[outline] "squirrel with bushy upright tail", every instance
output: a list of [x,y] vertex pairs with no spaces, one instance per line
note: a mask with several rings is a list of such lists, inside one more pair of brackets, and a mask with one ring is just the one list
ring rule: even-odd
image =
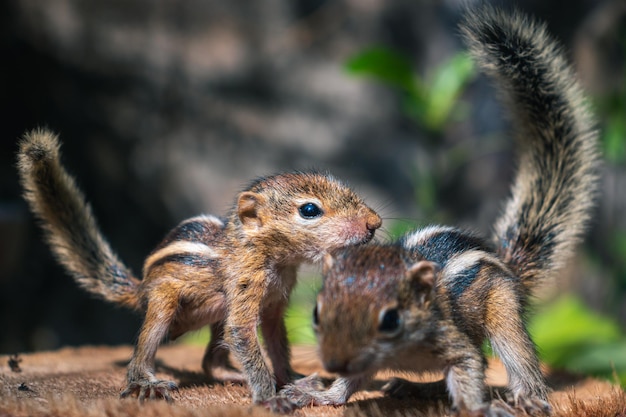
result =
[[[175,382],[157,379],[155,375],[155,353],[160,342],[167,336],[173,339],[188,331],[210,325],[212,336],[202,361],[202,367],[209,378],[216,368],[235,371],[229,360],[229,348],[240,363],[254,402],[262,404],[275,411],[290,411],[293,407],[289,401],[276,395],[276,389],[298,378],[289,363],[290,355],[283,316],[294,284],[298,265],[304,262],[318,262],[326,252],[345,246],[369,242],[381,224],[381,218],[352,190],[330,175],[316,172],[291,172],[260,178],[239,194],[227,219],[206,215],[187,219],[174,228],[146,259],[143,268],[143,279],[139,280],[116,256],[98,228],[88,204],[72,178],[61,165],[58,138],[47,130],[36,130],[26,134],[20,145],[18,166],[25,197],[33,211],[42,222],[49,243],[58,260],[82,288],[110,302],[142,312],[144,319],[127,373],[127,385],[121,397],[137,395],[140,400],[159,398],[171,399],[171,391],[176,389]],[[262,331],[272,369],[266,364],[257,335],[257,327]]]
[[[396,242],[338,250],[325,257],[323,271],[324,279],[314,312],[314,327],[318,336],[320,356],[325,369],[340,375],[325,391],[313,383],[287,387],[281,392],[301,406],[343,404],[380,370],[386,368],[406,371],[443,370],[445,380],[431,384],[414,384],[401,379],[393,379],[383,388],[387,395],[398,397],[427,395],[446,388],[454,409],[494,416],[509,416],[518,410],[532,414],[551,414],[548,392],[534,345],[525,326],[525,314],[531,295],[538,285],[550,279],[570,260],[590,218],[598,185],[598,136],[580,87],[558,46],[543,26],[516,12],[511,14],[486,6],[466,13],[461,29],[472,56],[503,92],[512,115],[520,152],[516,177],[502,215],[496,223],[493,243],[458,228],[433,226],[409,233]],[[485,380],[486,359],[481,349],[486,338],[507,369],[509,394],[506,400],[488,401]]]

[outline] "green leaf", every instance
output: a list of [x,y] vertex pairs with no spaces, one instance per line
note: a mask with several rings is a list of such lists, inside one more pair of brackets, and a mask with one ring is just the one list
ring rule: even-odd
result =
[[322,284],[320,275],[310,275],[308,276],[301,276],[297,283],[291,296],[289,306],[285,318],[285,322],[288,334],[288,338],[291,344],[315,344],[317,340],[312,327],[312,313],[317,294]]
[[433,77],[432,81],[429,85],[427,110],[424,116],[424,121],[428,127],[434,130],[441,130],[450,117],[459,97],[465,86],[474,76],[475,72],[473,62],[467,54],[458,54],[436,70]]
[[573,296],[569,295],[562,297],[555,302],[547,306],[538,314],[533,317],[529,327],[533,339],[537,345],[542,359],[553,366],[569,368],[573,364],[584,354],[592,349],[619,341],[622,337],[619,326],[613,321],[591,311],[578,299]]
[[211,333],[208,326],[198,330],[186,333],[176,340],[176,343],[195,346],[206,346],[211,338]]
[[614,370],[622,372],[626,371],[626,340],[621,340],[618,342],[611,343],[601,346],[597,346],[582,353],[571,359],[568,363],[568,369],[590,374],[610,376]]
[[608,160],[614,163],[619,163],[626,160],[626,123],[624,114],[620,116],[614,115],[607,120],[603,135],[602,137],[605,149],[605,153]]
[[370,77],[385,84],[398,88],[403,91],[410,94],[414,94],[417,88],[411,63],[405,55],[384,47],[372,47],[350,58],[345,65],[346,70],[351,74]]

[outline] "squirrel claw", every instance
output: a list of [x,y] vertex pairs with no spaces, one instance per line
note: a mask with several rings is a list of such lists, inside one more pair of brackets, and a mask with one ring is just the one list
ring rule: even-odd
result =
[[539,416],[546,415],[546,416],[551,414],[552,409],[548,402],[540,398],[536,397],[532,397],[528,398],[518,398],[516,402],[512,405],[516,408],[522,410],[527,414],[531,416]]
[[173,402],[170,392],[174,391],[178,392],[178,387],[173,381],[154,381],[142,380],[129,383],[126,389],[120,394],[120,398],[126,398],[136,394],[139,401],[143,403],[146,399],[151,400],[163,399],[169,403]]
[[323,385],[315,374],[305,378],[306,381],[300,380],[296,383],[287,385],[280,391],[279,395],[287,398],[294,404],[296,408],[301,408],[309,406],[317,406],[340,405],[344,402],[340,402],[333,398],[328,396],[328,391],[323,391]]
[[279,395],[273,397],[266,400],[260,402],[259,405],[264,406],[273,413],[286,414],[293,412],[298,406],[287,397]]
[[489,404],[475,410],[458,410],[458,409],[453,412],[453,415],[457,416],[464,415],[462,416],[479,417],[515,417],[515,410],[510,405],[503,401],[494,401]]
[[518,398],[517,401],[494,400],[485,408],[479,411],[479,415],[483,415],[487,417],[514,417],[520,411],[526,415],[531,416],[549,416],[551,413],[551,408],[547,401],[537,398]]

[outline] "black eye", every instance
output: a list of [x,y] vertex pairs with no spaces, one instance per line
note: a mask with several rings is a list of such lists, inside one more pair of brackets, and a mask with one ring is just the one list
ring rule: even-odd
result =
[[306,219],[312,219],[320,216],[324,213],[322,211],[316,204],[312,203],[306,203],[299,207],[299,212],[302,217]]
[[378,330],[383,333],[394,335],[400,328],[400,316],[398,310],[395,308],[381,311],[381,317],[379,321],[379,326]]
[[316,304],[313,311],[313,323],[314,327],[317,327],[319,324],[319,318],[318,305]]

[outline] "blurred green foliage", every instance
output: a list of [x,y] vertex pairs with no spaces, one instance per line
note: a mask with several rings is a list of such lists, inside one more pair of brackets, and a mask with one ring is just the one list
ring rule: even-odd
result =
[[[601,137],[606,164],[606,169],[619,172],[623,172],[626,165],[626,70],[623,75],[621,86],[605,96],[597,98],[594,104],[602,126]],[[605,245],[606,251],[602,259],[596,262],[610,263],[611,272],[615,278],[616,289],[614,298],[606,303],[617,310],[617,304],[623,300],[626,295],[626,232],[617,228],[611,228],[607,233],[606,240],[609,244]],[[624,54],[626,54],[626,31],[623,32],[622,43]],[[620,189],[614,189],[614,193],[619,196],[624,192]]]
[[604,377],[612,380],[616,374],[622,384],[626,383],[626,336],[616,321],[596,313],[587,308],[578,297],[570,294],[562,296],[549,304],[538,307],[537,311],[530,316],[529,330],[533,339],[538,346],[541,359],[554,368],[563,369]]
[[[428,74],[421,76],[416,73],[410,60],[406,55],[386,47],[373,47],[356,54],[347,61],[345,68],[350,75],[368,78],[398,91],[402,96],[404,112],[422,128],[428,145],[439,146],[439,138],[450,123],[467,117],[468,111],[459,98],[465,87],[475,76],[474,64],[467,54],[461,53],[452,57]],[[442,175],[440,167],[435,162],[431,165],[417,164],[414,168],[413,180],[415,184],[415,198],[420,209],[430,221],[444,221],[438,206],[438,197],[437,180]],[[446,162],[453,163],[458,160],[453,158]],[[454,154],[463,153],[459,148]]]
[[458,98],[466,85],[474,76],[475,72],[473,63],[467,54],[459,54],[454,56],[425,77],[421,77],[416,74],[409,59],[405,55],[385,47],[374,47],[357,54],[348,60],[345,66],[348,73],[357,76],[368,77],[398,90],[403,94],[405,111],[423,127],[432,133],[440,133],[450,121],[463,116],[463,108],[459,104]]
[[[607,162],[618,165],[626,163],[626,71],[623,76],[623,81],[621,87],[615,90],[607,96],[596,100],[596,105],[598,112],[602,117],[603,133],[601,137],[603,144],[604,152]],[[622,48],[626,56],[626,31],[622,40]]]

